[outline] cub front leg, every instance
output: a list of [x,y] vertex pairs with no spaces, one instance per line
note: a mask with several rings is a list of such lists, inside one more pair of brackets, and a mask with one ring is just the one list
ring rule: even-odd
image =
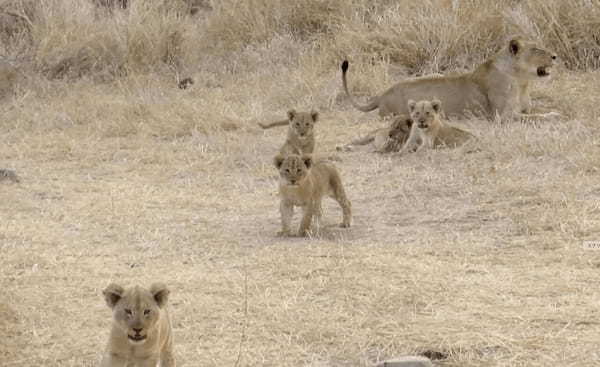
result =
[[281,200],[280,205],[280,209],[282,229],[278,234],[280,236],[290,236],[290,227],[293,216],[293,204],[285,200]]
[[315,210],[314,205],[315,204],[311,203],[306,205],[303,208],[303,217],[301,221],[299,232],[300,237],[301,236],[308,236],[310,233],[310,229],[312,221],[312,218]]

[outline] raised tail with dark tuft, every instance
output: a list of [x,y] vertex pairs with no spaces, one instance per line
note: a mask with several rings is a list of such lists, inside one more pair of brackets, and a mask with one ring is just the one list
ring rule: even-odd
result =
[[347,85],[347,81],[346,74],[348,70],[349,66],[349,62],[346,60],[344,60],[341,65],[342,75],[342,80],[344,89],[352,105],[357,109],[361,111],[366,112],[373,111],[379,107],[379,101],[377,97],[372,98],[368,105],[362,106],[357,103],[349,92]]

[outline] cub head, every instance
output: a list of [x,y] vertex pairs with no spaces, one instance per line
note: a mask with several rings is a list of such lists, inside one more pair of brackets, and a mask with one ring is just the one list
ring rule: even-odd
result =
[[274,160],[275,166],[279,171],[281,183],[288,186],[298,186],[303,181],[312,165],[312,159],[310,155],[289,155],[285,156],[277,155]]
[[318,112],[314,111],[314,110],[308,113],[306,112],[298,112],[292,109],[293,110],[288,111],[288,118],[291,130],[295,133],[298,137],[303,138],[310,136],[313,132],[314,125],[317,121],[319,116]]
[[108,286],[103,292],[104,297],[108,306],[113,310],[113,323],[121,332],[127,334],[128,341],[134,345],[140,345],[146,342],[147,338],[155,333],[161,316],[160,313],[167,303],[169,291],[165,285],[161,283],[156,283],[151,286],[149,290],[138,286],[133,287],[126,289],[114,283]]
[[422,129],[426,129],[430,127],[435,119],[436,120],[441,112],[441,103],[438,99],[434,99],[430,101],[424,100],[417,102],[413,100],[408,100],[408,108],[412,121],[417,124],[418,127]]
[[546,78],[550,76],[552,68],[556,63],[558,58],[555,53],[545,49],[533,42],[519,38],[515,38],[509,41],[508,48],[508,53],[511,58],[512,70],[510,71],[518,77],[529,79]]
[[413,123],[413,121],[410,117],[405,115],[402,115],[395,118],[390,127],[389,134],[389,138],[394,140],[403,141],[407,140],[408,136],[410,135],[410,131]]

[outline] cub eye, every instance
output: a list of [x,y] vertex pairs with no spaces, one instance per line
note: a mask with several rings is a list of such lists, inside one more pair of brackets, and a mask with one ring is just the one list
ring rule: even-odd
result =
[[427,111],[426,114],[429,115],[430,115],[430,111]]
[[288,169],[285,170],[286,173],[290,173],[290,170]]
[[144,314],[145,316],[149,315],[151,311],[149,309],[145,309],[147,310],[144,310]]
[[132,311],[129,309],[125,309],[125,313],[130,316],[132,315]]

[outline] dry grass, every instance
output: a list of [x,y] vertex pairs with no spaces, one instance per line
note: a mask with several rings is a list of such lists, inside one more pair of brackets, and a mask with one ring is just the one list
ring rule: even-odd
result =
[[[212,11],[186,18],[160,1],[133,1],[130,11],[104,15],[90,4],[75,0],[37,2],[4,0],[0,7],[30,20],[31,26],[3,36],[0,55],[20,68],[18,83],[0,102],[0,167],[17,171],[22,183],[0,182],[0,361],[3,366],[92,366],[99,360],[108,335],[110,316],[100,292],[111,280],[127,285],[163,280],[173,290],[170,302],[179,364],[189,366],[368,366],[387,357],[430,350],[448,353],[439,366],[587,366],[600,363],[597,347],[600,294],[596,289],[600,253],[582,249],[583,240],[600,240],[600,144],[597,59],[599,54],[597,1],[551,1],[503,1],[479,11],[478,2],[438,1],[376,2],[352,1],[352,8],[333,0],[307,0],[303,6],[283,1],[214,1]],[[282,118],[288,108],[319,108],[323,119],[318,126],[319,151],[328,151],[382,124],[375,116],[353,111],[340,92],[338,62],[344,56],[353,57],[353,85],[372,94],[408,74],[468,68],[496,50],[505,37],[516,30],[540,38],[559,53],[568,66],[552,81],[535,86],[535,105],[562,111],[565,117],[553,122],[500,124],[476,120],[462,122],[479,136],[479,151],[438,150],[396,159],[364,152],[344,153],[339,164],[355,214],[355,225],[347,231],[335,227],[342,214],[333,200],[325,204],[324,227],[315,239],[275,238],[279,225],[276,173],[270,160],[283,140],[284,129],[257,130],[254,122]],[[176,88],[177,77],[191,75],[197,82],[185,92]]]

